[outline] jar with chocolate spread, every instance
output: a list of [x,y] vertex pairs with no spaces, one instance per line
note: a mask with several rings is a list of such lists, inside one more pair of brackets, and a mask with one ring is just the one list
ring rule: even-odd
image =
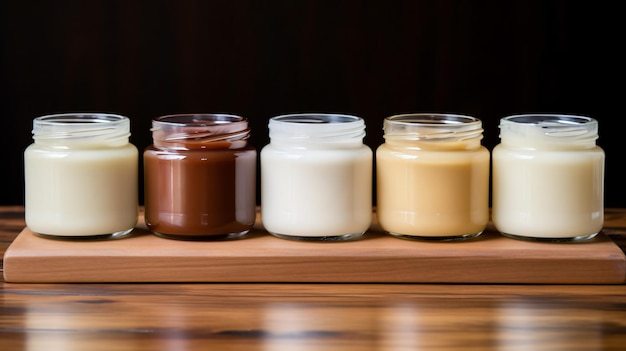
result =
[[144,165],[144,191],[145,221],[148,229],[158,236],[171,239],[192,240],[215,240],[241,237],[250,231],[254,224],[256,216],[256,149],[247,143],[251,132],[247,118],[226,114],[178,114],[159,117],[152,121],[153,144],[146,148],[143,155]]

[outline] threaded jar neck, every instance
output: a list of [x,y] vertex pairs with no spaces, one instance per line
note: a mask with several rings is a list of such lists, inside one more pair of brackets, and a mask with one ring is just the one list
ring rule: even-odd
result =
[[537,147],[542,148],[569,149],[581,149],[595,147],[598,136],[598,124],[596,120],[592,118],[583,116],[559,114],[522,114],[504,117],[500,121],[500,139],[503,144],[519,147],[532,149]]
[[334,147],[336,146],[361,145],[365,134],[365,123],[363,119],[357,116],[341,114],[307,113],[301,114],[292,114],[273,117],[269,120],[269,136],[273,144],[284,144],[304,146]]
[[155,147],[182,150],[219,149],[238,149],[246,146],[251,133],[248,120],[241,116],[226,114],[177,114],[163,116],[153,119],[151,131]]
[[404,114],[391,116],[384,119],[383,124],[384,137],[387,144],[409,148],[420,149],[427,149],[460,150],[478,148],[483,137],[482,121],[474,117],[454,114],[440,114],[416,113],[414,114]]
[[66,113],[41,116],[34,119],[32,132],[35,143],[47,146],[66,148],[75,147],[86,147],[117,146],[127,144],[130,134],[130,121],[127,117],[115,114],[97,113]]

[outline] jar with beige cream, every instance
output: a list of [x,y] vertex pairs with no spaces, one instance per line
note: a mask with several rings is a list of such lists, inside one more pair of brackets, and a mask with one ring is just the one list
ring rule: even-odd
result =
[[487,226],[489,218],[489,152],[481,143],[483,136],[482,122],[477,118],[463,115],[418,113],[398,115],[385,118],[383,125],[385,142],[378,147],[376,153],[377,194],[376,213],[380,228],[392,235],[404,239],[449,240],[466,239],[480,235]]

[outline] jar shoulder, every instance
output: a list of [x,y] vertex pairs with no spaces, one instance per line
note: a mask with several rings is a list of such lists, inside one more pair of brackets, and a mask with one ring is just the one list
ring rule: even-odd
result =
[[514,146],[500,143],[493,148],[492,153],[494,156],[507,154],[512,155],[514,154],[519,155],[552,155],[585,154],[604,155],[605,151],[601,147],[597,145],[589,147],[569,147],[565,146],[559,147],[536,147]]
[[143,149],[143,153],[146,154],[212,154],[224,153],[231,154],[255,154],[258,152],[254,146],[248,145],[243,147],[233,148],[224,147],[204,148],[185,149],[177,148],[168,148],[158,147],[152,144]]
[[365,144],[361,144],[354,146],[347,147],[347,146],[338,147],[328,146],[324,147],[318,146],[296,146],[276,145],[271,143],[264,146],[261,150],[261,154],[299,154],[303,155],[334,154],[338,154],[342,153],[347,154],[374,154],[371,148]]
[[139,150],[134,144],[128,143],[116,145],[100,144],[91,144],[77,145],[73,144],[69,145],[45,145],[33,143],[25,147],[24,154],[37,153],[62,154],[81,153],[98,153],[102,152],[113,153],[119,152],[120,153],[129,153],[138,154]]
[[462,148],[449,148],[443,147],[435,148],[431,147],[427,148],[395,146],[384,143],[376,147],[376,154],[395,155],[431,155],[454,154],[462,155],[477,154],[489,155],[490,151],[485,146],[481,145],[471,148],[466,149]]

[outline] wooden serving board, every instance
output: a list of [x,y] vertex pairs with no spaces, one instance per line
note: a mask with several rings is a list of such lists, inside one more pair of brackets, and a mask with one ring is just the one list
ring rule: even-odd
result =
[[375,220],[371,229],[359,240],[340,242],[302,242],[276,238],[265,232],[258,214],[256,228],[243,238],[227,241],[182,241],[159,238],[151,234],[143,224],[143,217],[138,218],[140,225],[126,238],[106,241],[76,242],[40,238],[25,228],[7,250],[4,259],[4,277],[6,282],[39,283],[176,282],[228,282],[369,283],[507,283],[530,284],[622,284],[626,282],[626,257],[619,247],[607,236],[601,233],[593,240],[582,243],[546,243],[522,241],[504,237],[490,228],[479,237],[467,241],[435,242],[405,240],[389,236],[380,231]]

